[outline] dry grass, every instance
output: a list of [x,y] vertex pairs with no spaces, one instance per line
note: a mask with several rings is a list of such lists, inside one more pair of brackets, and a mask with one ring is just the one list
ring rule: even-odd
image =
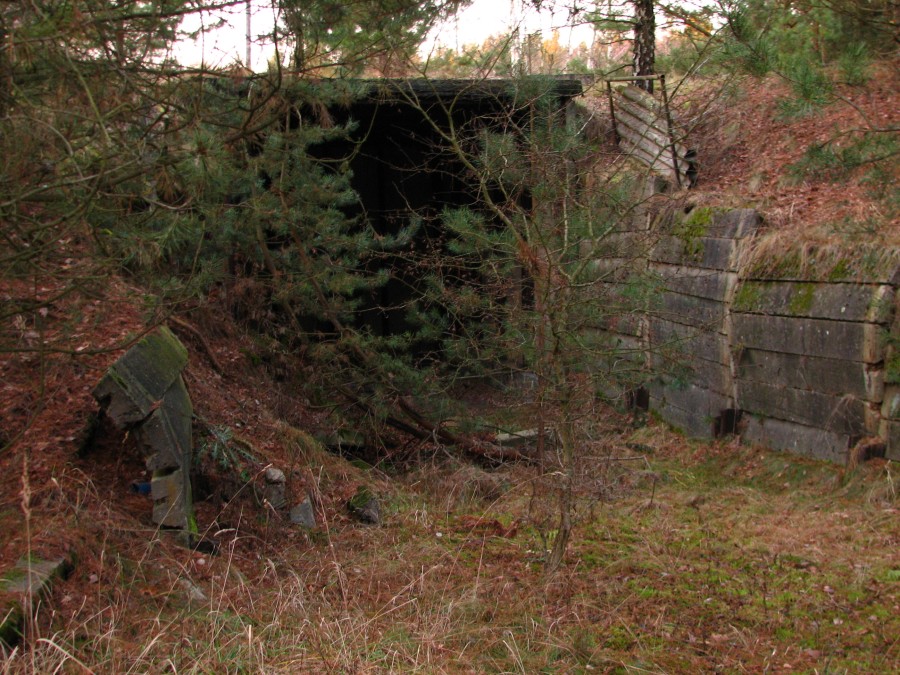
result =
[[[26,643],[5,655],[3,673],[98,672],[350,672],[687,672],[890,672],[900,666],[897,545],[900,540],[895,468],[884,462],[864,464],[848,477],[837,467],[734,446],[689,446],[657,428],[631,432],[618,440],[641,443],[652,471],[617,469],[611,499],[583,510],[563,569],[547,576],[542,563],[546,544],[528,516],[537,470],[519,466],[488,472],[447,461],[390,479],[368,476],[382,491],[386,521],[380,528],[362,527],[331,509],[326,526],[307,534],[246,503],[224,506],[217,519],[231,521],[218,556],[203,555],[174,546],[168,535],[146,527],[140,506],[103,497],[106,488],[73,469],[60,476],[53,526],[70,533],[78,568],[39,608]],[[468,488],[481,472],[498,479],[500,494],[479,493]],[[514,537],[504,537],[482,523],[508,523],[522,519]],[[324,455],[329,468],[319,474],[323,483],[333,479],[328,472],[357,472]]]

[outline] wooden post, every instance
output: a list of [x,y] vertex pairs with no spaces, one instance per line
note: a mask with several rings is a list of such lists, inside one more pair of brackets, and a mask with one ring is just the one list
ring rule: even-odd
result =
[[659,74],[660,85],[665,113],[672,157],[676,180],[679,189],[682,188],[682,183],[674,133],[674,127],[668,101],[664,74]]
[[614,99],[612,89],[611,81],[607,79],[607,90],[614,135],[616,144],[618,145],[620,140],[615,113]]

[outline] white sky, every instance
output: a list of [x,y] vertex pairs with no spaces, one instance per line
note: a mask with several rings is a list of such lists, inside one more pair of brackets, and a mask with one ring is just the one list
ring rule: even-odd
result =
[[[572,28],[567,26],[568,12],[560,1],[544,2],[545,9],[538,14],[527,0],[475,0],[470,6],[460,11],[457,16],[432,32],[422,49],[424,55],[435,45],[457,49],[469,44],[481,45],[489,36],[507,34],[520,25],[523,35],[540,30],[548,39],[554,29],[560,30],[560,44],[573,48],[582,42],[590,43],[591,31],[589,27]],[[181,40],[174,46],[174,56],[182,65],[220,67],[244,62],[246,51],[246,9],[242,5],[232,9],[187,16],[181,27],[185,31],[197,31],[202,25],[211,26],[223,21],[221,28],[200,35],[195,41]],[[254,37],[271,32],[275,19],[271,3],[264,0],[251,0],[251,33]],[[257,39],[251,47],[251,66],[254,71],[264,71],[268,60],[274,56],[274,47],[270,38],[261,44]]]

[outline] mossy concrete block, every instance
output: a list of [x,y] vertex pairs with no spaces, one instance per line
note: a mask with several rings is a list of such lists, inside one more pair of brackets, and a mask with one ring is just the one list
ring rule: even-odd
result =
[[[19,559],[11,571],[6,573],[0,583],[0,592],[26,599],[24,605],[33,607],[39,597],[48,593],[55,579],[65,579],[70,573],[72,569],[71,561],[65,558],[46,560],[31,557]],[[0,606],[0,642],[12,647],[21,637],[25,613],[23,609],[23,603],[18,600],[14,600],[5,607]]]
[[674,265],[691,266],[713,270],[735,270],[738,247],[738,240],[702,236],[682,238],[670,235],[661,236],[651,253],[651,261],[655,263],[665,263]]
[[877,324],[785,317],[775,317],[752,314],[735,313],[732,317],[733,333],[733,342],[736,348],[754,348],[769,351],[862,362],[872,364],[882,361],[884,353],[883,328]]
[[105,408],[106,412],[118,427],[124,428],[147,417],[179,376],[187,362],[187,350],[168,328],[161,327],[141,340],[112,365],[93,391],[93,395]]
[[686,212],[674,212],[671,218],[660,223],[661,229],[666,233],[681,236],[689,234],[725,239],[741,239],[752,235],[757,232],[762,223],[761,217],[755,209],[724,209],[716,207],[699,206],[692,208]]
[[651,408],[666,424],[690,438],[703,439],[710,439],[714,437],[714,423],[712,418],[697,415],[692,411],[684,410],[673,405],[652,405]]
[[868,405],[864,400],[850,396],[835,396],[816,391],[767,384],[739,379],[737,383],[738,397],[737,404],[740,409],[755,414],[831,431],[836,433],[861,436],[866,434],[867,427]]
[[192,458],[192,405],[181,375],[188,358],[186,349],[168,329],[163,327],[146,337],[133,347],[110,368],[93,393],[115,424],[121,428],[134,427],[134,433],[148,468],[154,475],[151,488],[154,497],[153,520],[160,525],[179,528],[192,528],[194,524],[189,474]]
[[751,236],[758,231],[763,222],[759,213],[754,209],[732,209],[725,211],[713,211],[708,234],[715,237],[740,239]]
[[867,365],[859,361],[839,360],[745,348],[739,351],[736,357],[737,376],[743,380],[817,391],[833,395],[848,395],[874,402],[882,401],[884,394],[884,371]]
[[744,281],[735,293],[734,311],[771,315],[804,317],[857,322],[887,323],[892,314],[893,290],[890,286],[842,283],[786,282]]
[[803,456],[845,464],[851,439],[849,435],[778,419],[744,415],[745,427],[742,434],[743,441],[767,446],[774,449],[786,451]]
[[704,207],[699,207],[684,215],[675,217],[664,225],[659,241],[651,253],[651,260],[657,262],[719,270],[735,271],[741,240],[756,232],[761,222],[759,214],[750,208],[725,211]]

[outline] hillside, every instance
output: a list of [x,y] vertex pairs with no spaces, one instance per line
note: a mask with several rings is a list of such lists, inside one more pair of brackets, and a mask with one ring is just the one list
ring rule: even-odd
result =
[[[308,399],[303,387],[308,363],[261,340],[231,315],[227,290],[203,303],[179,307],[167,323],[190,350],[185,380],[193,402],[197,519],[208,547],[191,551],[151,524],[149,499],[132,489],[148,477],[131,438],[99,419],[90,392],[110,364],[153,325],[142,290],[117,272],[91,270],[78,294],[56,277],[2,282],[2,303],[32,299],[41,310],[9,317],[7,349],[0,353],[0,532],[0,571],[25,558],[68,558],[74,571],[41,602],[21,644],[4,650],[3,672],[580,672],[584,669],[606,672],[890,672],[900,668],[900,570],[895,556],[900,537],[895,465],[880,459],[850,468],[803,460],[728,442],[692,443],[640,414],[595,408],[596,440],[585,449],[576,488],[580,509],[566,564],[551,576],[541,566],[554,523],[555,493],[541,489],[540,468],[525,463],[475,464],[434,443],[394,435],[383,439],[379,454],[348,459],[328,451],[311,437],[342,433],[329,406]],[[841,101],[804,116],[778,118],[778,102],[786,93],[776,81],[746,84],[724,96],[691,92],[703,105],[697,120],[700,183],[685,199],[695,203],[758,207],[777,246],[898,247],[896,132],[900,122],[897,68],[883,64],[867,86],[840,89]],[[311,495],[319,526],[307,531],[261,500],[266,466],[285,471],[289,506]],[[875,146],[889,161],[854,155],[842,163],[819,153],[811,164],[808,148],[838,138],[847,149],[862,125],[893,131]],[[346,506],[362,486],[379,497],[383,521],[376,527],[358,523]],[[85,242],[62,241],[55,257],[60,266],[81,266]],[[504,408],[502,391],[478,391],[477,406]]]

